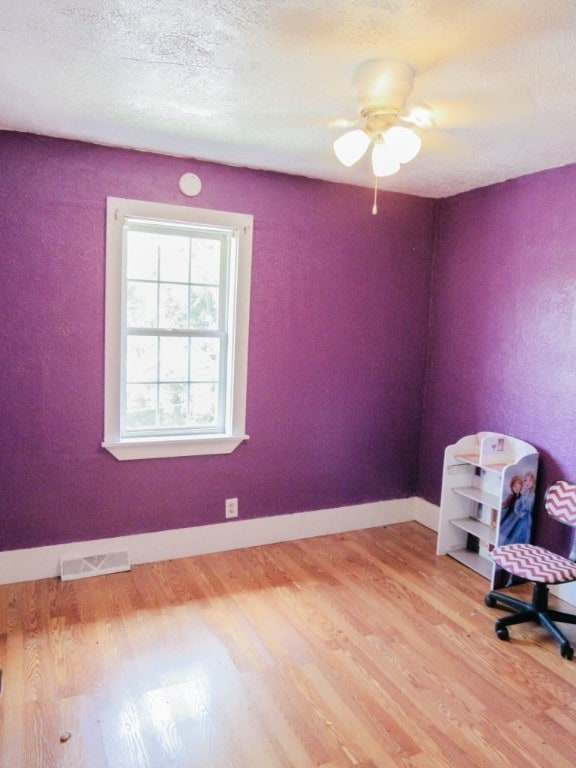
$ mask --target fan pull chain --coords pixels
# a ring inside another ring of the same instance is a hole
[[[378,211],[377,206],[377,200],[378,182],[378,178],[376,175],[375,177],[374,194],[374,198],[372,210],[372,215],[376,215]]]

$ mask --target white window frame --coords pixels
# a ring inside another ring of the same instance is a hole
[[[120,460],[172,457],[230,453],[248,437],[245,432],[249,314],[253,221],[252,215],[109,197],[107,201],[106,266],[105,383],[104,436],[102,446]],[[122,303],[124,275],[124,226],[126,218],[173,223],[175,227],[183,223],[209,227],[223,227],[234,231],[237,247],[230,255],[231,260],[228,287],[228,375],[226,396],[227,408],[226,422],[221,432],[159,436],[123,437],[121,433],[123,308]]]

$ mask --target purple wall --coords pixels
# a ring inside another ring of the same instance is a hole
[[[300,178],[7,132],[0,135],[0,185],[2,352],[0,383],[1,402],[0,550],[223,522],[225,497],[238,496],[242,519],[411,496],[416,492],[429,295],[434,202],[402,195],[381,194],[378,217],[371,216],[371,191]],[[247,427],[251,440],[227,456],[119,462],[102,448],[105,200],[107,195],[252,213],[255,218],[248,386]],[[178,192],[178,177],[188,170],[199,174],[204,184],[200,197],[189,200]]]
[[[541,455],[539,496],[550,482],[561,477],[576,481],[576,216],[576,166],[569,166],[463,194],[437,204],[429,347],[421,451],[419,495],[439,504],[443,453],[445,446],[468,434],[488,429],[510,434],[534,444]],[[537,540],[547,545],[559,532],[539,515],[536,528]]]

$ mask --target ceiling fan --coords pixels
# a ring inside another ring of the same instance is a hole
[[[351,125],[361,122],[361,127],[353,128],[339,137],[333,144],[336,156],[343,165],[350,167],[360,160],[372,144],[371,161],[375,178],[389,176],[397,172],[401,166],[415,158],[421,147],[421,139],[413,127],[424,128],[433,126],[432,110],[424,106],[418,106],[405,113],[406,103],[412,91],[415,71],[406,63],[382,59],[374,59],[363,63],[357,68],[353,81],[353,94],[360,107],[360,115]]]
[[[360,160],[371,146],[371,161],[374,178],[374,202],[372,213],[377,213],[376,203],[379,178],[392,175],[416,157],[422,146],[420,134],[427,129],[434,129],[434,144],[439,147],[445,141],[439,139],[439,132],[451,131],[460,127],[477,126],[495,127],[501,120],[509,124],[511,119],[525,118],[533,108],[531,96],[521,84],[504,88],[500,81],[497,89],[491,88],[489,93],[478,91],[449,100],[433,97],[433,106],[410,103],[416,73],[412,66],[399,60],[376,58],[364,62],[357,67],[352,80],[352,93],[360,109],[353,121],[332,121],[332,127],[346,127],[350,129],[333,142],[335,155],[343,165],[350,167]],[[453,134],[448,140],[453,145],[455,138]]]

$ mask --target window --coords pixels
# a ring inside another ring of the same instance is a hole
[[[107,225],[105,407],[104,447],[120,460],[232,452],[245,438],[245,414],[250,273],[253,219],[248,215],[113,198],[108,198]]]

